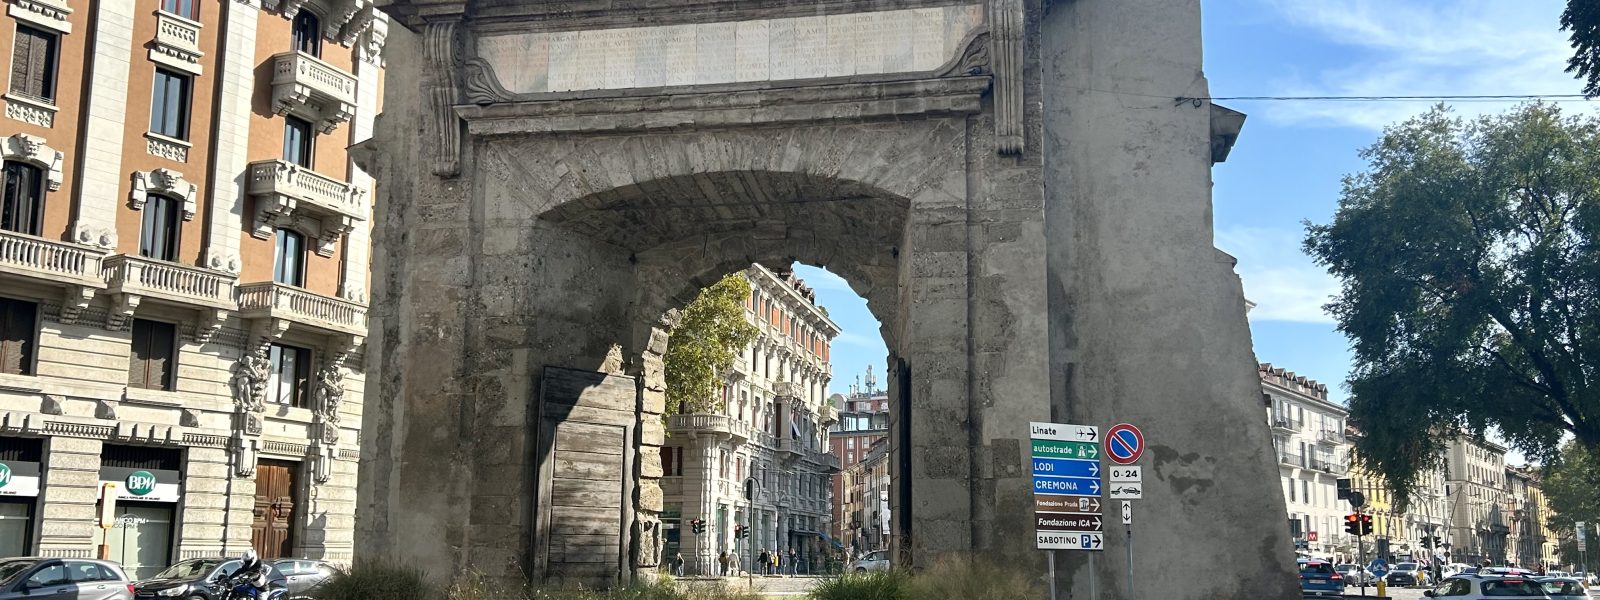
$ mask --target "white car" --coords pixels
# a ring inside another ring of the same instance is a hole
[[[1431,598],[1446,597],[1455,600],[1479,600],[1501,598],[1527,598],[1548,599],[1543,585],[1532,578],[1497,576],[1490,577],[1460,576],[1446,579],[1433,589],[1424,592],[1425,596]]]
[[[889,555],[888,551],[881,550],[869,553],[852,563],[851,570],[856,572],[879,571],[888,570],[890,567]]]

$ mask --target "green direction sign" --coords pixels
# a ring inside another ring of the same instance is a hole
[[[136,496],[144,496],[154,491],[156,484],[156,477],[150,472],[141,470],[130,473],[125,482],[128,492]]]
[[[1098,444],[1090,442],[1076,442],[1045,440],[1031,440],[1032,457],[1046,458],[1097,459],[1100,451]]]
[[[3,463],[0,463],[0,488],[3,488],[11,482],[12,474],[11,468]]]

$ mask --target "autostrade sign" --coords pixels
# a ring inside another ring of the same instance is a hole
[[[0,497],[8,496],[17,497],[37,497],[40,492],[40,463],[17,461],[0,461]]]

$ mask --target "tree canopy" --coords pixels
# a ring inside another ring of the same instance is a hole
[[[1562,30],[1571,32],[1570,41],[1574,49],[1574,54],[1568,61],[1567,71],[1585,81],[1584,93],[1592,97],[1600,94],[1600,3],[1593,0],[1568,0],[1568,4],[1561,17]]]
[[[743,302],[752,294],[750,285],[740,272],[728,275],[705,289],[683,310],[671,331],[664,365],[667,397],[667,414],[687,414],[709,412],[715,408],[724,373],[732,367],[734,360],[743,349],[754,340],[759,330],[745,320]]]
[[[1420,472],[1439,463],[1451,437],[1483,435],[1491,426],[1531,459],[1552,460],[1565,433],[1590,450],[1600,447],[1600,390],[1595,386],[1600,359],[1600,249],[1595,245],[1600,224],[1600,123],[1592,118],[1564,116],[1556,106],[1527,104],[1501,115],[1464,121],[1442,106],[1386,130],[1378,141],[1361,152],[1368,169],[1345,178],[1341,199],[1331,224],[1309,225],[1304,248],[1341,281],[1342,290],[1327,307],[1351,343],[1355,362],[1348,379],[1352,423],[1364,432],[1355,445],[1356,460],[1386,477],[1404,504]]]

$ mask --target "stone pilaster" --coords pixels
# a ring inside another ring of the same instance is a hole
[[[366,220],[357,222],[347,236],[342,258],[340,296],[348,300],[365,303],[367,299],[367,282],[371,242],[372,214]],[[378,98],[379,81],[382,74],[377,63],[358,59],[355,64],[355,74],[357,78],[357,99],[355,115],[351,122],[350,141],[352,145],[369,140],[372,136]],[[349,181],[353,188],[363,191],[367,200],[373,198],[373,178],[351,158],[348,171]]]
[[[254,480],[234,478],[229,463],[229,453],[225,448],[192,447],[187,450],[184,472],[184,493],[182,501],[182,524],[178,546],[180,559],[236,554],[249,547],[254,490]]]
[[[223,35],[222,57],[217,76],[220,80],[216,98],[218,106],[212,151],[215,164],[210,186],[205,255],[205,267],[237,273],[242,266],[239,247],[241,230],[244,226],[244,187],[252,97],[255,90],[255,34],[260,11],[256,0],[238,0],[224,3],[227,25]]]
[[[85,106],[85,130],[77,197],[71,236],[76,242],[114,248],[117,242],[116,219],[120,185],[124,179],[121,164],[133,33],[134,5],[130,2],[101,2],[96,5],[91,66],[88,78],[93,81]]]
[[[48,440],[44,484],[37,514],[42,523],[37,553],[42,556],[92,558],[102,540],[101,530],[96,524],[101,444],[100,440],[64,437],[53,437]]]

